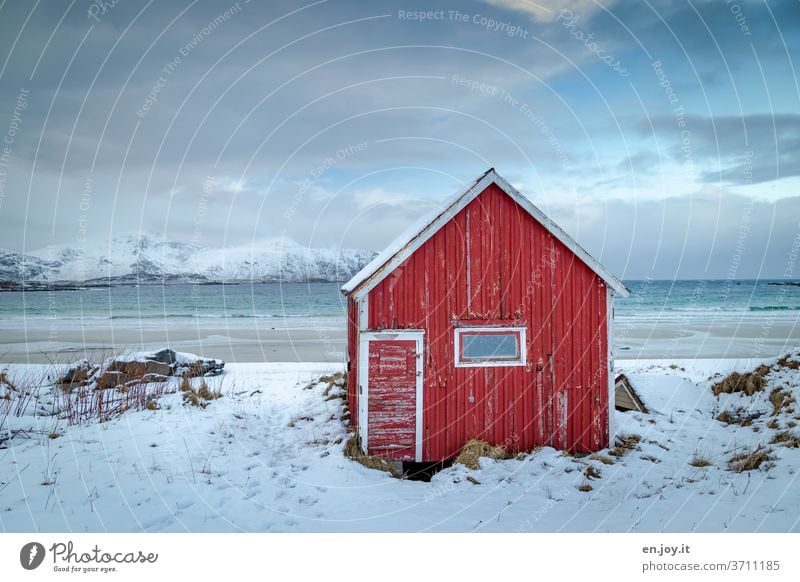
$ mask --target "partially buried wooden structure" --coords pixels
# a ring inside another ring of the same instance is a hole
[[[627,376],[620,374],[615,381],[615,408],[620,411],[634,411],[646,413],[649,411],[636,391]]]
[[[624,285],[492,168],[407,231],[341,288],[348,300],[348,389],[354,424],[363,452],[401,462],[436,462],[453,458],[468,439],[478,438],[513,452],[543,445],[584,453],[605,447],[610,443],[614,390],[611,339],[614,295],[628,296]]]

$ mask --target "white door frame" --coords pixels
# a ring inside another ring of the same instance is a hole
[[[416,366],[415,439],[415,462],[422,462],[423,393],[424,379],[423,362],[424,330],[404,330],[391,330],[360,332],[359,337],[359,363],[358,380],[359,384],[358,421],[359,433],[362,450],[366,455],[368,448],[368,414],[369,388],[368,381],[369,359],[369,341],[374,340],[390,341],[395,340],[414,340],[416,344]]]
[[[614,303],[614,292],[608,287],[606,288],[607,336],[607,363],[608,385],[608,447],[614,446],[615,432],[615,394],[616,390],[615,385],[615,362],[613,344]]]

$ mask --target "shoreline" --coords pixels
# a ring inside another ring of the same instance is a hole
[[[134,320],[122,325],[117,321],[92,322],[56,319],[22,328],[9,321],[0,321],[0,363],[70,363],[83,358],[96,360],[114,353],[156,350],[166,347],[228,362],[312,362],[343,363],[345,358],[346,330],[334,321],[318,322],[319,327],[289,327],[285,320],[266,320],[244,324],[242,320],[221,318],[214,320],[185,320],[149,322]],[[800,346],[800,327],[794,319],[779,319],[774,321],[728,321],[665,322],[618,320],[614,322],[614,355],[616,360],[658,359],[729,359],[778,357]]]

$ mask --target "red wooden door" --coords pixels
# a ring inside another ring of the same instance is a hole
[[[367,445],[369,454],[402,461],[415,461],[416,455],[417,397],[418,361],[416,340],[396,339],[390,340],[370,339],[368,348]]]

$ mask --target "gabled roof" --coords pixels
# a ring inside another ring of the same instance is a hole
[[[626,375],[620,374],[615,380],[615,409],[623,411],[628,411],[632,410],[645,413],[649,412],[641,398],[637,393],[629,379]]]
[[[432,212],[424,216],[413,224],[342,287],[341,291],[346,295],[354,294],[357,300],[365,295],[428,240],[443,226],[489,186],[494,183],[524,209],[539,223],[566,246],[588,266],[614,291],[625,298],[630,294],[625,285],[521,193],[512,186],[491,167],[467,187],[457,193]]]

